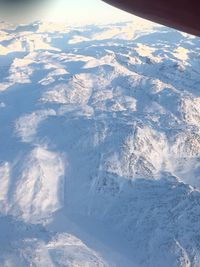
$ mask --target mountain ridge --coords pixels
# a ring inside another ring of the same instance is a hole
[[[4,267],[49,266],[90,266],[145,267],[150,266],[199,267],[200,261],[198,219],[200,215],[200,185],[199,172],[200,148],[199,107],[200,100],[199,89],[200,75],[199,47],[200,39],[165,27],[147,23],[141,20],[120,24],[87,26],[74,28],[66,26],[52,28],[52,24],[41,22],[15,27],[1,23],[0,48],[0,67],[2,71],[0,75],[0,181],[1,185],[0,200],[0,227],[6,231],[0,231],[1,241],[0,265]],[[126,245],[120,247],[120,239]]]

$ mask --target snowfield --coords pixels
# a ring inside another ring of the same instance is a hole
[[[27,25],[16,26],[1,22],[0,27],[0,267],[180,267],[200,267],[200,39],[174,30],[141,20],[132,21],[109,25],[91,25],[80,27],[53,24],[40,21]]]

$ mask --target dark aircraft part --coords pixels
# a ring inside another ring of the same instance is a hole
[[[176,29],[195,35],[200,36],[200,0],[102,0],[114,6],[141,17]]]

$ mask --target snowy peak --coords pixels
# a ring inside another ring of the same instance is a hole
[[[4,23],[0,24],[0,153],[0,229],[6,229],[0,232],[0,263],[2,267],[50,266],[54,267],[67,266],[73,267],[82,266],[153,267],[157,266],[192,267],[200,266],[199,236],[200,196],[200,174],[199,170],[200,152],[200,98],[199,89],[200,77],[199,38],[139,20],[131,22],[108,25],[90,25],[82,27],[72,27],[44,22],[38,22],[28,25],[13,26]]]

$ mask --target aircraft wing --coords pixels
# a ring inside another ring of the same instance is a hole
[[[200,0],[102,0],[105,2],[141,17],[176,29],[195,35],[200,36]]]

